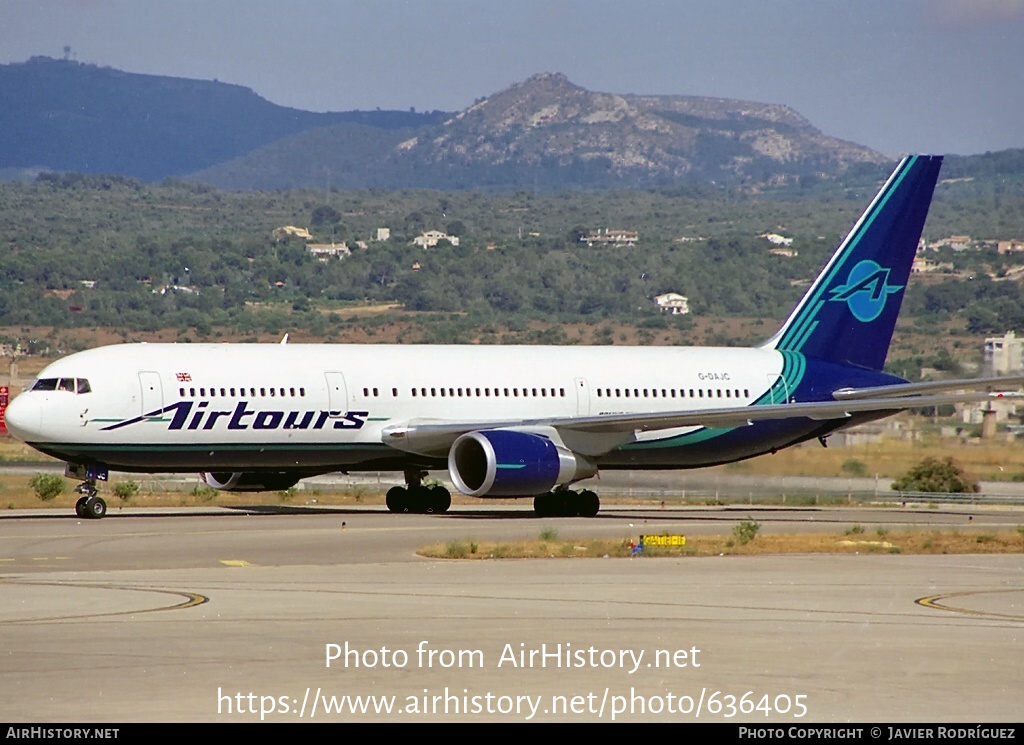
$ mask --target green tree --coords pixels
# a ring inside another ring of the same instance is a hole
[[[337,211],[332,207],[328,205],[320,205],[313,209],[311,216],[311,224],[315,226],[331,225],[339,222],[341,217]]]
[[[114,486],[113,491],[114,494],[123,501],[127,502],[140,491],[140,485],[131,479],[130,481],[119,482]]]
[[[51,501],[64,491],[65,487],[64,479],[60,476],[55,474],[36,473],[32,478],[29,483],[39,499],[42,501]]]
[[[908,491],[942,493],[977,493],[980,488],[951,457],[941,458],[927,457],[894,482],[891,488],[897,491]]]

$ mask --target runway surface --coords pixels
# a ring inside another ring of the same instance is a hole
[[[94,522],[43,510],[0,515],[0,719],[25,722],[479,720],[740,721],[776,724],[836,721],[1019,722],[1024,688],[1024,556],[924,556],[888,555],[472,561],[426,560],[413,553],[419,545],[461,538],[501,541],[536,537],[542,527],[555,526],[560,537],[635,536],[643,532],[728,533],[736,522],[754,517],[765,531],[841,531],[843,526],[1011,528],[1024,523],[1021,511],[658,508],[606,508],[597,519],[538,520],[525,508],[461,509],[444,516],[391,515],[380,509],[131,509]]]

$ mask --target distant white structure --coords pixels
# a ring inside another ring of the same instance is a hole
[[[928,258],[918,256],[913,260],[911,273],[925,273],[941,271],[947,271],[952,272],[955,266],[950,262],[938,262]]]
[[[171,292],[176,292],[193,295],[199,295],[199,290],[191,286],[173,285],[164,285],[152,290],[153,294],[165,295]]]
[[[319,260],[325,262],[332,258],[344,258],[351,255],[351,251],[346,243],[331,244],[307,244],[307,250],[315,257]]]
[[[689,314],[688,298],[677,293],[672,292],[663,294],[655,297],[655,301],[661,310],[669,312],[674,315],[680,315]]]
[[[391,234],[390,228],[386,227],[378,227],[376,230],[376,240],[380,242],[389,241]]]
[[[987,417],[991,417],[991,426],[997,423],[1007,423],[1017,416],[1019,407],[1014,399],[1003,398],[980,403],[976,402],[957,405],[959,420],[965,424],[979,424],[986,425]],[[990,437],[995,434],[994,430],[989,434],[982,433],[982,437]]]
[[[579,240],[592,247],[595,243],[605,245],[622,245],[633,246],[638,242],[639,236],[637,231],[604,228],[606,229],[591,230],[580,236]]]
[[[939,239],[931,244],[931,248],[936,249],[944,247],[952,248],[955,251],[963,251],[972,248],[972,241],[969,235],[953,235],[946,238]]]
[[[793,243],[794,239],[785,237],[779,234],[773,233],[765,233],[758,236],[766,239],[773,244],[779,246],[784,246],[789,247]]]
[[[276,228],[272,232],[272,236],[275,241],[282,241],[292,237],[296,237],[307,241],[312,239],[312,236],[308,229],[291,225],[287,225]]]
[[[451,236],[441,231],[433,230],[429,230],[413,239],[414,244],[423,248],[427,249],[436,247],[441,240],[447,240],[454,246],[459,246],[459,238],[455,236]]]
[[[992,375],[1005,375],[1024,370],[1024,339],[1017,339],[1014,331],[1008,331],[1004,336],[986,338],[984,349],[984,359],[986,371],[990,370]]]

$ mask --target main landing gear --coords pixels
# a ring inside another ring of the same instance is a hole
[[[534,498],[534,512],[539,517],[595,517],[600,509],[600,500],[596,493],[588,489],[577,491],[563,487],[559,487],[554,490],[538,496]]]
[[[428,513],[445,513],[451,505],[451,493],[441,485],[429,486],[422,485],[422,481],[427,472],[418,470],[408,470],[404,472],[406,487],[395,486],[388,490],[386,497],[386,504],[390,512],[423,514]]]
[[[104,499],[98,496],[98,492],[95,480],[89,479],[84,481],[75,488],[76,492],[82,495],[77,501],[75,507],[76,513],[80,518],[95,519],[101,519],[107,514],[107,505]]]

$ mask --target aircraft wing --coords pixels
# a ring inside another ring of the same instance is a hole
[[[858,399],[855,394],[873,389],[856,389],[848,400],[731,407],[663,412],[611,414],[590,416],[492,421],[459,421],[415,420],[386,427],[383,433],[384,442],[399,449],[423,454],[440,455],[462,434],[475,431],[506,429],[524,430],[553,428],[567,441],[586,443],[581,449],[591,455],[600,454],[631,440],[640,432],[689,427],[731,427],[751,425],[759,421],[800,418],[824,421],[848,419],[856,413],[878,411],[896,411],[917,408],[927,408],[961,402],[993,400],[1006,397],[1024,397],[1024,394],[984,391],[935,395],[907,395],[908,385],[912,394],[928,389],[914,387],[931,384],[908,384],[885,387],[888,394]],[[996,380],[1004,383],[1011,379],[986,379],[983,385],[990,385]]]

